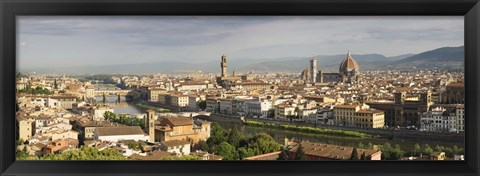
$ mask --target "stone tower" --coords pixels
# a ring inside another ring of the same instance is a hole
[[[149,109],[146,111],[147,115],[145,119],[145,122],[146,130],[148,133],[149,137],[148,141],[151,142],[155,142],[155,128],[154,121],[155,111],[150,109]]]
[[[228,76],[227,67],[227,59],[225,55],[222,55],[221,60],[221,65],[220,63],[221,67],[221,77],[226,77]]]
[[[317,77],[317,61],[314,57],[311,61],[310,59],[310,71],[311,73],[310,82],[313,83],[317,82],[316,75]]]

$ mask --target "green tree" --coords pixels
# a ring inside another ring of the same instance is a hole
[[[443,152],[444,151],[444,147],[442,146],[436,145],[434,149],[432,149],[436,152]]]
[[[271,136],[265,133],[258,133],[253,137],[249,139],[248,146],[256,151],[256,153],[254,154],[259,155],[274,152],[278,151],[281,149],[281,145],[276,142]]]
[[[448,147],[446,147],[444,151],[446,156],[446,157],[451,158],[455,157],[454,156],[454,154],[452,148]]]
[[[431,148],[430,147],[428,144],[424,144],[423,148],[422,149],[422,153],[427,156],[428,156],[432,155],[430,154],[433,153],[433,149]]]
[[[454,155],[460,155],[464,154],[464,152],[463,148],[458,148],[455,144],[452,149]]]
[[[198,103],[198,107],[203,110],[206,109],[206,101],[199,101]]]
[[[364,150],[361,156],[360,160],[367,160],[366,157],[365,151]]]
[[[118,150],[107,148],[101,151],[94,147],[89,147],[83,146],[80,148],[68,151],[65,151],[60,154],[51,154],[38,158],[41,160],[126,160],[127,158],[123,156],[122,155]]]
[[[306,156],[304,148],[300,142],[297,149],[297,150],[295,154],[295,156],[294,160],[305,160],[307,159]]]
[[[210,138],[206,139],[208,140],[206,141],[210,149],[211,150],[212,150],[214,146],[219,144],[223,142],[226,142],[228,138],[227,137],[227,132],[217,123],[213,123],[211,129],[211,134]]]
[[[252,156],[256,155],[254,154],[256,153],[252,150],[254,149],[242,147],[238,149],[238,151],[239,159],[242,160],[245,158]]]
[[[283,149],[280,154],[278,158],[276,159],[279,160],[288,160],[289,158],[288,159],[288,154],[286,149]]]
[[[193,149],[196,150],[209,151],[209,147],[207,143],[205,142],[207,141],[200,140],[199,142],[194,145]]]
[[[380,146],[380,150],[382,151],[382,159],[387,160],[391,160],[392,156],[391,158],[391,155],[393,151],[393,147],[389,144],[391,143],[386,142],[388,143],[384,143],[386,144]]]
[[[362,142],[358,142],[360,143],[356,146],[359,148],[365,148],[365,146]]]
[[[402,149],[401,151],[400,144],[399,146],[398,144],[394,146],[396,147],[392,150],[391,155],[391,159],[393,160],[397,160],[404,156],[404,152],[405,153]]]
[[[236,125],[231,129],[230,130],[228,136],[227,142],[234,146],[238,148],[240,144],[240,143],[243,139],[244,137],[238,130],[236,126]]]
[[[215,148],[215,153],[218,154],[223,157],[223,160],[235,160],[239,158],[238,155],[238,154],[234,146],[226,142],[222,142],[217,146]]]
[[[368,143],[367,148],[369,149],[373,149],[373,144],[372,143]]]
[[[410,151],[410,155],[413,156],[419,156],[422,151],[420,146],[419,144],[415,144],[413,149]]]
[[[359,160],[358,156],[358,152],[356,147],[354,147],[351,154],[350,159],[351,160]]]

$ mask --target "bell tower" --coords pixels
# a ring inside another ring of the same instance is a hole
[[[221,58],[221,65],[220,63],[221,69],[221,77],[226,77],[228,76],[227,67],[227,59],[225,55],[223,54]]]
[[[146,130],[148,133],[149,137],[148,141],[151,142],[155,142],[155,130],[154,119],[155,111],[150,109],[149,108],[146,112],[147,116],[145,118],[145,122]]]

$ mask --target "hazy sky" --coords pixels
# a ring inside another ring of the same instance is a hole
[[[155,16],[143,17],[109,16],[99,17],[71,16],[29,17],[17,17],[17,49],[17,62],[20,68],[30,68],[51,66],[100,65],[170,61],[198,62],[219,61],[222,54],[226,54],[229,59],[256,58],[270,58],[294,56],[303,57],[309,57],[315,55],[322,55],[345,54],[349,50],[354,54],[366,54],[375,53],[391,56],[410,53],[417,53],[445,46],[459,46],[464,44],[464,25],[463,16],[453,17],[342,17],[312,16],[308,17],[282,16],[261,17],[247,16],[241,17]]]

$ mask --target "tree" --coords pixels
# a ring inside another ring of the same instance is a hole
[[[351,160],[359,160],[358,156],[358,152],[356,147],[354,147],[351,154],[350,159]]]
[[[368,143],[367,148],[369,149],[373,149],[373,144],[372,143]]]
[[[80,148],[68,151],[65,151],[60,154],[50,154],[43,156],[37,159],[44,160],[126,160],[127,158],[123,156],[122,155],[119,151],[115,150],[116,149],[107,148],[101,151],[94,147],[89,147],[83,146]]]
[[[231,129],[230,130],[228,136],[227,142],[234,146],[238,148],[240,144],[240,143],[243,139],[244,137],[238,130],[236,126],[236,125]]]
[[[203,110],[206,109],[206,101],[199,101],[198,103],[198,107]]]
[[[454,156],[453,149],[449,147],[446,147],[444,151],[446,156],[446,157],[451,158],[455,157]]]
[[[420,146],[419,144],[415,144],[413,149],[411,150],[410,155],[413,156],[419,156],[422,151]]]
[[[423,148],[422,149],[422,153],[427,156],[428,156],[432,155],[430,154],[433,153],[433,149],[431,148],[430,147],[428,144],[424,144]]]
[[[254,149],[242,147],[238,149],[238,151],[239,159],[242,160],[247,157],[254,156],[255,154],[256,153],[252,150]]]
[[[200,141],[193,146],[193,149],[196,150],[209,151],[209,147],[207,143],[205,143],[207,142],[202,140]]]
[[[360,160],[367,160],[366,157],[365,151],[364,150],[361,156]]]
[[[280,154],[278,158],[276,159],[279,160],[288,160],[288,156],[287,151],[286,149],[283,149]]]
[[[278,151],[281,149],[281,145],[276,142],[271,136],[265,133],[258,133],[258,134],[254,136],[255,137],[249,139],[248,146],[256,151],[256,153],[254,154],[259,155],[274,152]]]
[[[454,155],[460,155],[464,153],[463,148],[458,148],[455,144],[452,149]]]
[[[223,142],[227,141],[227,135],[225,130],[217,123],[213,123],[211,129],[211,134],[210,138],[206,139],[208,140],[206,141],[210,149],[211,151],[213,147],[213,146],[217,145]]]
[[[382,158],[385,160],[391,160],[391,154],[393,150],[393,147],[389,144],[391,143],[386,142],[388,143],[384,143],[386,144],[380,146],[380,150],[382,151]]]
[[[297,149],[297,150],[295,154],[295,156],[294,160],[306,160],[306,156],[304,148],[300,142]]]
[[[234,146],[226,142],[222,142],[216,147],[215,148],[215,153],[216,153],[223,157],[224,160],[234,160],[238,159],[238,154]]]
[[[392,160],[397,160],[404,156],[404,152],[405,151],[401,150],[400,145],[396,144],[398,145],[395,145],[395,147],[392,152],[391,157]]]
[[[365,148],[365,145],[361,142],[359,142],[357,146],[359,148]]]
[[[444,147],[442,146],[436,145],[434,149],[432,149],[436,152],[443,152],[444,151]]]

